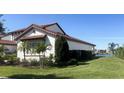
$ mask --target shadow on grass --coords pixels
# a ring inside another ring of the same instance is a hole
[[[83,62],[81,62],[77,64],[81,65],[89,65],[91,63]]]
[[[72,67],[73,65],[73,67],[81,65],[89,65],[91,63],[88,61],[96,60],[102,57],[95,57],[91,59],[80,60],[76,60],[79,62],[76,64],[72,65],[60,66],[55,65],[55,67],[60,68],[65,68],[71,66]]]
[[[14,79],[70,79],[72,77],[63,77],[57,76],[53,74],[44,75],[40,75],[28,74],[18,74],[10,76],[7,78]]]
[[[78,65],[89,65],[90,64],[89,61],[96,60],[102,57],[94,57],[93,59],[81,60],[79,61]]]

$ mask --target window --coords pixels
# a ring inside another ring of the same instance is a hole
[[[42,39],[43,40],[33,40],[29,41],[29,47],[31,48],[35,48],[40,42],[41,44],[46,42]]]
[[[42,39],[43,40],[40,39],[38,40],[30,40],[29,43],[29,48],[32,49],[30,48],[34,48],[40,43],[44,43],[46,42]],[[25,52],[28,54],[32,52],[30,51]]]
[[[33,34],[34,33],[37,31],[33,30]]]

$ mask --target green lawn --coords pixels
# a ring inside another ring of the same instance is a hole
[[[113,78],[111,79],[116,78],[124,78],[124,60],[118,59],[120,58],[110,57],[105,57],[97,59],[91,61],[87,61],[85,64],[77,66],[72,66],[61,68],[56,68],[42,69],[38,69],[34,68],[36,69],[29,68],[9,66],[0,66],[0,77],[17,78],[25,78],[23,79],[28,78],[64,78],[71,79],[69,78],[74,79],[72,78],[80,79],[78,78],[84,79],[82,78],[87,79],[96,79],[99,78],[97,79]]]

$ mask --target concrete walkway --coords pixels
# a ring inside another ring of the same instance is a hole
[[[0,77],[0,79],[8,79],[8,77]]]

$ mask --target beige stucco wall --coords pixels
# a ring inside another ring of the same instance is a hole
[[[50,54],[53,54],[54,56],[55,51],[54,53],[55,47],[55,38],[51,36],[47,35],[47,37],[45,39],[46,44],[51,44],[52,48],[51,50],[47,50],[45,54],[46,57],[49,57]],[[39,58],[38,54],[34,53],[36,54],[28,54],[30,53],[26,54],[26,59],[30,61],[31,60],[36,59],[34,60],[39,60]],[[18,51],[17,52],[17,57],[21,58],[20,59],[20,60],[24,59],[24,55],[22,51],[21,52],[18,48],[21,44],[22,43],[19,39],[19,41],[17,41],[17,47]],[[31,37],[29,36],[42,35],[46,34],[36,30],[34,34],[33,31],[31,31],[24,36],[26,36]],[[41,53],[41,55],[42,55],[42,54]]]
[[[13,40],[12,35],[8,35],[1,38],[3,40]]]
[[[35,33],[33,32],[34,30],[29,31],[27,34],[23,35],[25,36],[30,36],[28,37],[32,36],[43,35],[45,35],[45,33],[41,33],[40,31],[36,30],[35,29]]]
[[[52,47],[51,50],[47,50],[46,52],[46,56],[49,56],[51,54],[55,55],[55,37],[54,37],[47,35],[46,40],[46,44],[51,44]]]

